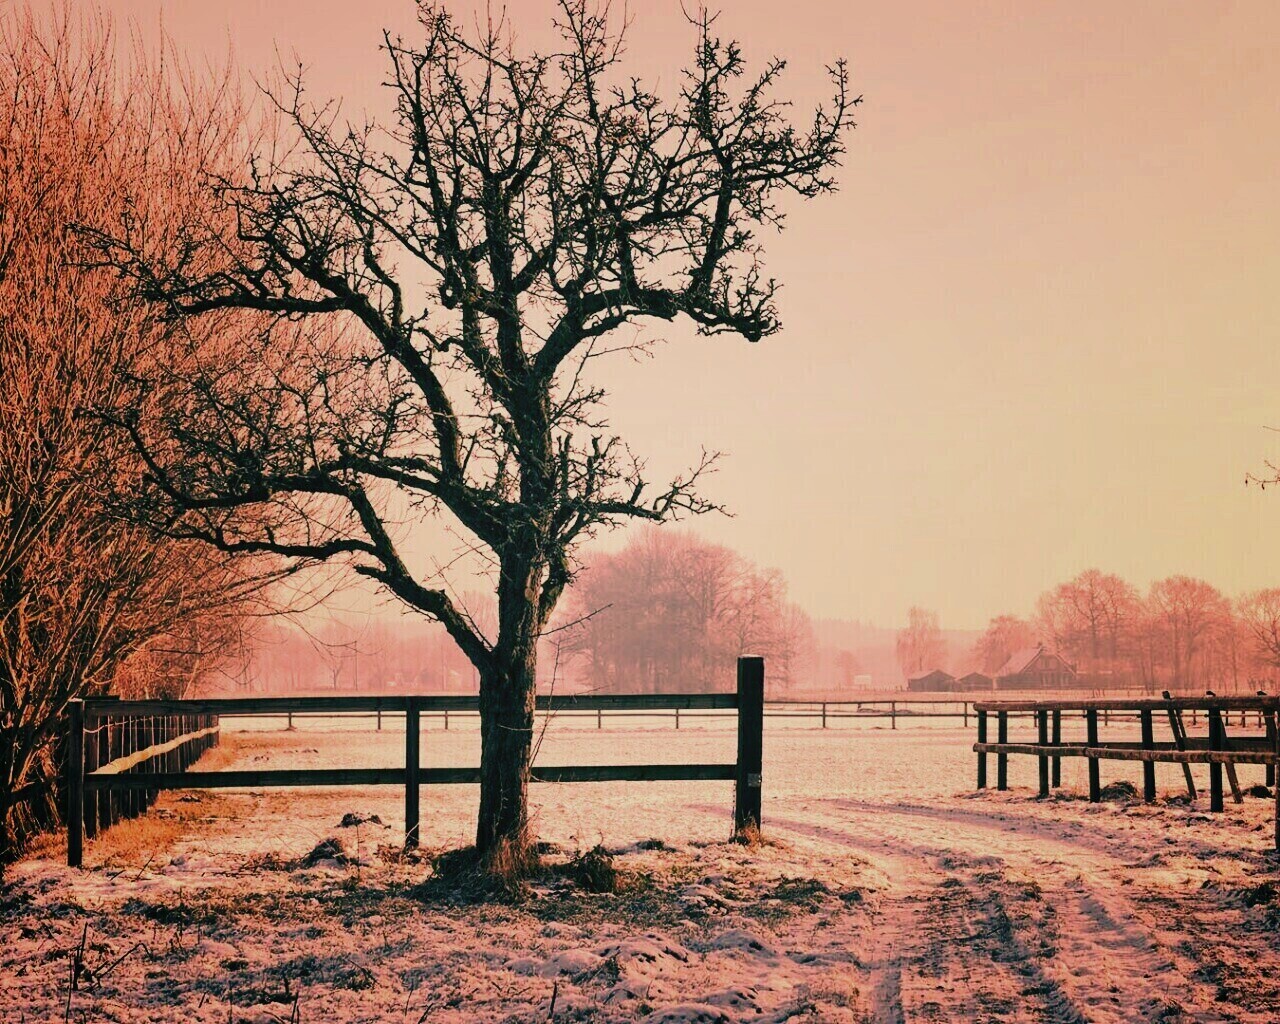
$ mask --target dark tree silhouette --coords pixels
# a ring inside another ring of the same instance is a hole
[[[175,317],[216,316],[226,310],[260,310],[276,319],[256,348],[150,370],[186,380],[186,401],[152,401],[145,385],[117,423],[132,431],[150,467],[143,490],[153,522],[232,552],[274,552],[300,564],[339,559],[444,626],[479,671],[482,726],[481,800],[476,842],[484,863],[522,863],[529,845],[526,792],[532,735],[537,641],[575,569],[573,547],[600,525],[632,518],[660,521],[714,507],[694,489],[714,455],[671,483],[652,488],[629,449],[600,420],[601,391],[585,382],[588,361],[620,343],[603,340],[625,325],[687,318],[705,333],[729,332],[755,342],[778,330],[774,282],[761,271],[758,229],[781,226],[783,196],[813,197],[831,190],[855,104],[843,62],[830,67],[835,97],[799,126],[773,92],[785,65],[776,59],[751,78],[738,45],[714,37],[712,19],[695,20],[696,55],[675,96],[664,100],[622,72],[621,34],[584,0],[562,2],[559,53],[520,54],[500,30],[469,34],[437,4],[423,0],[420,44],[384,36],[396,116],[387,125],[339,123],[333,107],[311,105],[297,75],[272,96],[294,140],[258,153],[242,180],[216,183],[239,241],[227,247],[220,225],[187,226],[183,258],[157,261],[141,228],[111,240],[111,259]],[[496,567],[497,629],[487,636],[439,581],[415,575],[393,538],[390,508],[453,516]]]

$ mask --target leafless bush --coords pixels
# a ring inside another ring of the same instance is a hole
[[[214,660],[227,635],[237,633],[258,581],[207,546],[167,541],[124,517],[113,499],[143,469],[131,444],[92,415],[128,385],[122,371],[143,359],[160,359],[173,333],[129,300],[119,277],[93,267],[81,230],[171,220],[185,205],[190,172],[234,134],[234,117],[212,115],[222,102],[216,90],[165,88],[159,71],[137,62],[122,82],[109,26],[98,20],[79,20],[65,6],[48,16],[17,8],[0,17],[0,862],[13,853],[22,835],[57,815],[54,798],[56,725],[70,698],[126,683],[134,693],[178,694]]]

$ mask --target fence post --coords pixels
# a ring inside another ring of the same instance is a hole
[[[1223,789],[1223,765],[1219,762],[1210,762],[1209,768],[1210,780],[1210,812],[1220,812],[1224,810]],[[1208,750],[1215,751],[1222,749],[1221,741],[1223,732],[1220,709],[1210,708],[1208,712]]]
[[[121,755],[118,721],[115,715],[104,719],[105,729],[105,735],[108,745],[108,760],[113,760]],[[106,813],[107,819],[102,828],[114,826],[120,819],[119,790],[113,787],[106,787],[102,791],[106,799]]]
[[[1274,788],[1275,810],[1275,849],[1280,854],[1280,781]],[[1274,739],[1273,748],[1275,759],[1274,766],[1280,774],[1280,732],[1273,732]]]
[[[419,752],[420,731],[418,699],[411,696],[406,699],[405,773],[406,777],[405,804],[405,848],[416,848],[419,844],[420,819]]]
[[[138,718],[134,715],[127,716],[125,751],[126,756],[130,756],[137,752],[139,739],[138,728]],[[127,803],[126,817],[130,819],[137,817],[140,812],[143,793],[130,787],[126,791],[125,796]],[[126,770],[125,775],[135,774],[136,766]]]
[[[680,728],[680,709],[678,706],[674,709],[675,715],[675,729],[678,731]]]
[[[896,701],[891,701],[891,729],[896,730]]]
[[[1094,757],[1088,758],[1089,796],[1090,802],[1097,803],[1101,801],[1100,763],[1099,759]],[[1096,709],[1088,709],[1085,714],[1086,720],[1086,745],[1091,748],[1096,748],[1098,744],[1098,713]]]
[[[1143,749],[1149,751],[1154,750],[1154,735],[1152,710],[1143,708],[1140,712],[1141,728],[1141,738]],[[1155,761],[1143,761],[1144,803],[1154,803],[1156,796]]]
[[[68,736],[65,767],[68,835],[67,842],[67,862],[69,867],[81,868],[83,855],[84,767],[84,706],[82,700],[72,700],[68,706]]]
[[[1052,713],[1052,736],[1051,741],[1054,746],[1060,745],[1062,740],[1061,725],[1061,709],[1054,709]],[[1059,788],[1061,784],[1061,756],[1053,756],[1051,764],[1052,775],[1051,782],[1053,788]]]
[[[1266,711],[1265,718],[1266,737],[1270,746],[1275,747],[1278,733],[1275,713]],[[1265,782],[1269,787],[1277,784],[1277,765],[1273,763],[1266,766]]]
[[[1049,794],[1049,759],[1047,753],[1042,752],[1038,759],[1039,783],[1039,796],[1046,799]],[[1048,731],[1048,711],[1044,709],[1036,711],[1038,744],[1043,748],[1047,747],[1049,739]]]
[[[1008,755],[1003,751],[997,754],[997,790],[1006,791],[1008,787],[1007,780]],[[1004,744],[1008,742],[1008,713],[1002,710],[997,712],[997,743]]]
[[[83,813],[83,825],[86,838],[93,839],[98,832],[97,793],[91,794],[85,791],[82,802],[85,806]],[[84,742],[84,769],[86,775],[100,767],[98,748],[98,737],[96,731],[91,729],[86,732]]]
[[[821,721],[823,730],[827,728],[827,703],[824,701],[821,706]]]
[[[759,657],[741,657],[737,664],[738,726],[734,818],[734,834],[739,837],[750,828],[759,829],[761,825],[764,681],[764,659]]]
[[[963,727],[967,730],[969,714],[969,705],[967,701],[962,701],[963,720]]]
[[[602,729],[602,709],[598,707],[597,710],[597,729],[600,730]]]
[[[985,751],[980,751],[977,756],[977,789],[981,790],[987,788],[987,755]],[[983,710],[977,710],[977,742],[984,745],[987,741],[987,712]]]

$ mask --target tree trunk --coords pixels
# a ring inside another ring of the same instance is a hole
[[[536,646],[531,642],[522,653],[502,660],[493,672],[482,675],[480,683],[481,753],[480,803],[476,839],[477,853],[496,870],[504,867],[496,860],[514,857],[513,867],[517,867],[527,859],[532,840],[528,825],[528,779],[531,760],[536,675]]]

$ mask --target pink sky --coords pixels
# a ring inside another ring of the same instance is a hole
[[[678,469],[704,444],[732,455],[709,489],[738,516],[698,522],[698,530],[784,572],[810,612],[898,623],[913,602],[937,609],[945,626],[977,626],[999,611],[1027,611],[1041,590],[1093,564],[1143,584],[1176,571],[1202,576],[1231,592],[1280,584],[1280,495],[1243,487],[1245,473],[1280,455],[1277,406],[1280,245],[1280,70],[1267,49],[1280,34],[1280,3],[1257,2],[848,2],[736,0],[722,4],[721,32],[744,40],[749,57],[787,56],[796,99],[816,99],[822,62],[847,55],[865,101],[838,195],[795,210],[787,232],[771,244],[770,268],[783,283],[784,333],[760,345],[696,339],[678,328],[653,360],[611,373],[613,421],[658,468]],[[382,26],[412,28],[411,0],[107,0],[105,7],[153,34],[161,19],[182,49],[218,60],[233,46],[239,66],[257,74],[294,51],[308,64],[314,93],[342,96],[350,113],[375,100],[384,65],[377,49]],[[692,40],[676,0],[633,3],[630,53],[638,72],[671,84]],[[552,3],[518,0],[507,11],[524,40],[544,39]]]

